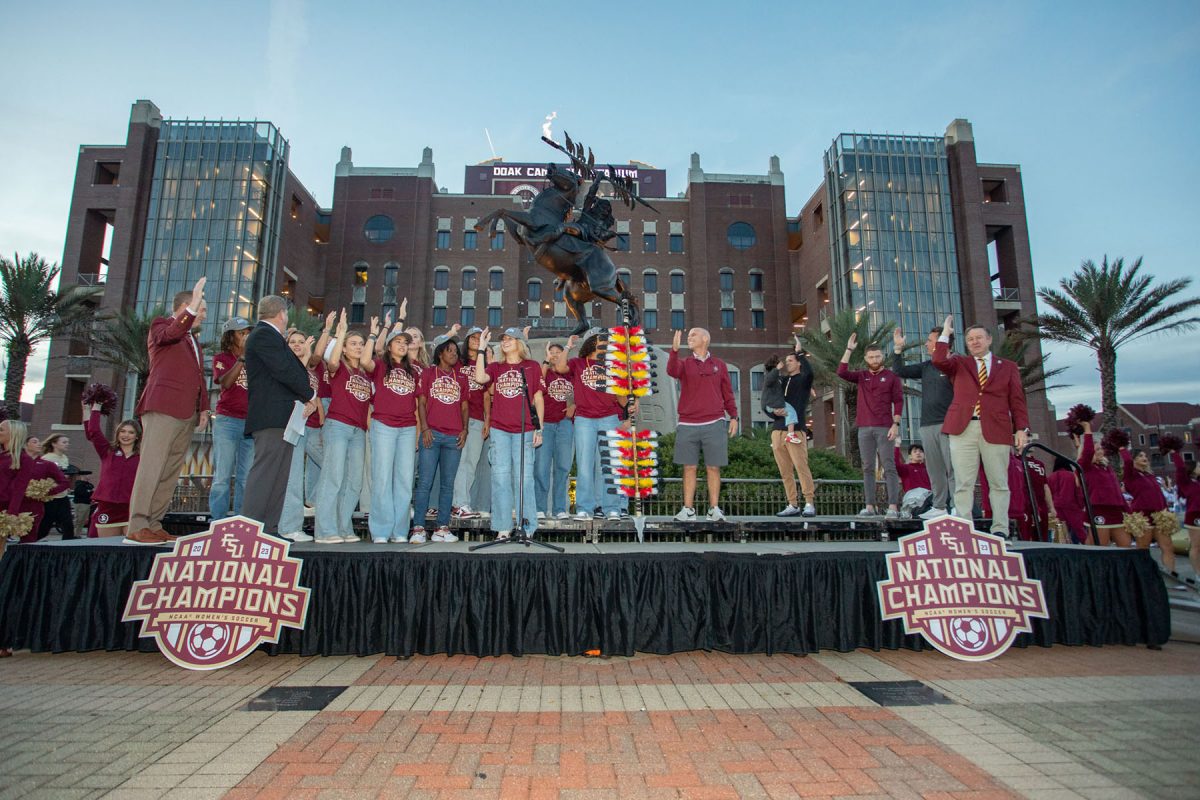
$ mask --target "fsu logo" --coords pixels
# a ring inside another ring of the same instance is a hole
[[[410,372],[402,367],[397,367],[389,370],[384,380],[384,387],[401,396],[408,396],[413,394],[415,390],[415,382]]]
[[[481,391],[483,387],[474,380],[475,363],[473,359],[471,362],[463,365],[459,369],[460,373],[466,378],[468,385],[469,392],[476,392]]]
[[[589,364],[582,374],[582,383],[586,386],[597,391],[604,392],[607,384],[605,370],[604,366],[598,362]]]
[[[314,371],[308,370],[308,375],[310,387],[315,391],[319,390],[320,386],[320,380]]]
[[[1003,538],[973,530],[969,521],[945,515],[925,524],[925,530],[900,538],[900,552],[887,554],[888,578],[877,585],[883,620],[903,618],[905,633],[920,633],[930,644],[947,655],[961,660],[982,661],[991,659],[1006,651],[1018,633],[1031,631],[1031,617],[1048,618],[1041,582],[1026,577],[1023,559],[1018,553],[1008,553]]]
[[[235,381],[235,385],[243,389],[248,389],[247,372],[244,367],[239,374]]]
[[[547,392],[552,399],[561,403],[570,403],[573,393],[571,381],[560,377],[551,380],[547,388]]]
[[[355,371],[346,379],[345,388],[348,393],[357,400],[364,403],[370,399],[372,391],[372,386],[365,376]]]
[[[141,636],[154,637],[164,655],[176,665],[193,670],[213,670],[233,664],[248,655],[262,642],[277,643],[282,627],[304,629],[310,590],[297,585],[302,561],[289,555],[290,542],[263,535],[261,523],[238,515],[216,522],[209,531],[176,539],[174,552],[156,555],[149,579],[134,582],[122,621],[142,621]]]
[[[459,381],[452,375],[439,373],[430,386],[429,393],[430,397],[444,404],[453,405],[461,402],[461,393]]]
[[[510,369],[500,374],[496,381],[495,391],[506,398],[515,398],[521,396],[522,391],[521,368]],[[534,387],[530,387],[532,391]]]

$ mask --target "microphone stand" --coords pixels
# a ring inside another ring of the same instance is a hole
[[[528,533],[527,527],[529,523],[525,516],[524,499],[525,471],[525,454],[524,437],[526,433],[526,413],[521,414],[520,461],[520,476],[518,484],[517,518],[519,522],[517,528],[509,538],[485,542],[469,547],[469,552],[505,544],[518,544],[527,547],[534,545],[560,553],[564,553],[564,548],[536,539]],[[529,391],[525,374],[525,368],[523,362],[519,369],[522,391],[528,412],[528,417],[531,421],[538,419]],[[499,524],[505,524],[506,520]]]

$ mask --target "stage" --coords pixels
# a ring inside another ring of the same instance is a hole
[[[711,649],[732,653],[803,654],[824,650],[928,648],[921,637],[904,635],[900,621],[881,622],[875,583],[886,577],[885,556],[896,544],[876,542],[731,542],[563,543],[565,554],[511,544],[470,553],[467,543],[294,545],[290,552],[303,560],[300,583],[313,591],[305,631],[287,630],[269,652],[307,655],[522,654],[579,654],[595,649],[609,656]],[[37,651],[155,650],[154,640],[138,637],[138,626],[119,621],[132,583],[147,576],[154,556],[167,547],[122,545],[118,539],[12,545],[0,561],[0,646]],[[1012,543],[1024,556],[1029,577],[1041,579],[1050,618],[1033,620],[1033,633],[1018,636],[1016,646],[1139,644],[1159,646],[1168,640],[1170,625],[1167,595],[1156,564],[1147,551]]]

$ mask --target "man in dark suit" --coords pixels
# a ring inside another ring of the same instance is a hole
[[[965,336],[967,355],[950,354],[949,339],[952,334],[953,316],[947,316],[933,355],[933,364],[949,377],[953,385],[953,398],[947,411],[942,429],[949,437],[953,472],[958,477],[954,504],[958,515],[968,514],[973,505],[974,481],[967,477],[977,474],[981,462],[985,472],[993,514],[990,532],[1004,536],[1009,535],[1008,514],[1010,491],[1008,480],[1008,463],[1015,436],[1017,448],[1023,448],[1029,437],[1027,405],[1017,363],[995,356],[991,351],[992,335],[981,325],[968,326]]]
[[[284,439],[284,432],[296,402],[305,403],[305,415],[315,412],[317,400],[304,365],[287,346],[287,301],[277,295],[267,295],[260,300],[258,306],[259,322],[246,340],[245,355],[248,390],[248,404],[245,432],[255,439],[255,455],[246,483],[254,490],[246,494],[242,511],[243,515],[262,522],[265,533],[276,535],[286,491],[292,457],[293,445]]]
[[[162,520],[168,510],[193,433],[207,425],[209,401],[203,366],[203,353],[195,334],[206,319],[205,278],[201,276],[192,290],[177,293],[174,298],[172,315],[153,319],[147,343],[150,360],[149,375],[136,411],[141,418],[143,433],[139,465],[131,493],[129,531],[124,541],[131,544],[161,544],[171,540],[162,528]]]

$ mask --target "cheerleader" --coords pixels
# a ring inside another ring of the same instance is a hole
[[[55,485],[45,494],[52,496],[69,488],[69,481],[55,463],[42,459],[33,459],[26,453],[21,453],[18,444],[24,441],[27,436],[26,423],[10,420],[6,420],[0,424],[0,481],[0,508],[7,508],[9,515],[30,514],[32,518],[32,525],[28,532],[20,537],[20,543],[36,543],[38,529],[44,513],[44,501],[26,496],[29,482],[51,478]]]
[[[121,422],[112,441],[105,438],[100,427],[101,403],[93,403],[90,408],[84,405],[86,438],[93,446],[101,462],[101,469],[98,484],[92,496],[94,507],[87,534],[89,538],[124,535],[129,517],[129,503],[133,485],[140,459],[141,427],[137,420],[131,419]]]
[[[1171,450],[1171,458],[1176,468],[1176,481],[1180,498],[1186,502],[1184,525],[1190,539],[1189,558],[1194,574],[1186,581],[1195,586],[1200,578],[1200,462],[1193,462],[1189,465],[1183,458],[1178,448]]]
[[[1055,456],[1053,470],[1049,476],[1047,482],[1058,518],[1065,524],[1072,540],[1078,544],[1085,544],[1088,540],[1088,529],[1081,491],[1076,477],[1068,460],[1060,456]]]
[[[1146,450],[1139,450],[1132,454],[1126,445],[1120,449],[1123,466],[1123,481],[1125,489],[1132,497],[1130,504],[1132,514],[1141,516],[1150,522],[1148,530],[1137,537],[1137,548],[1148,549],[1152,540],[1158,543],[1161,554],[1163,568],[1175,577],[1175,555],[1170,531],[1156,522],[1155,515],[1159,512],[1166,510],[1166,501],[1157,478],[1150,470],[1150,460]]]
[[[1083,472],[1084,483],[1088,491],[1100,547],[1114,543],[1119,547],[1129,547],[1133,540],[1123,527],[1124,515],[1130,511],[1119,480],[1103,450],[1097,451],[1090,421],[1080,422],[1083,429],[1078,459]]]
[[[48,499],[44,505],[44,515],[38,529],[37,540],[45,539],[53,528],[57,528],[63,541],[76,539],[72,499],[65,490]],[[53,434],[43,441],[40,459],[56,464],[63,473],[69,466],[69,457],[67,452],[70,445],[69,437],[63,434]]]

